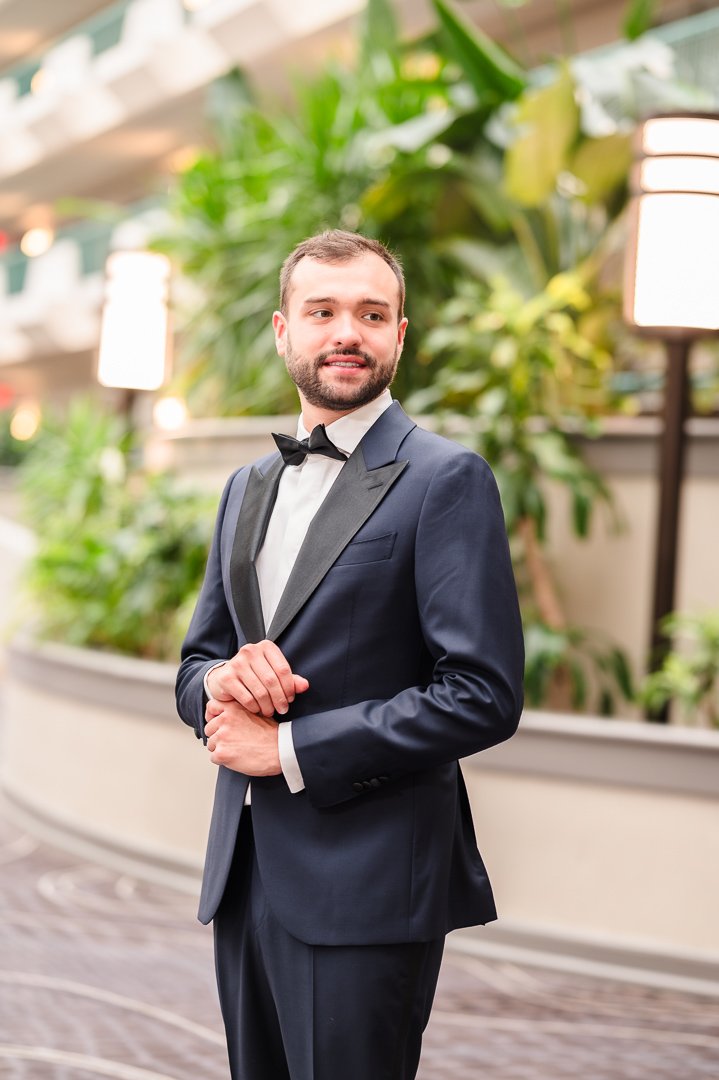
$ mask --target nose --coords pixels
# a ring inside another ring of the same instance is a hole
[[[357,321],[350,312],[345,312],[335,321],[334,330],[334,345],[345,347],[357,347],[362,340],[361,327]]]

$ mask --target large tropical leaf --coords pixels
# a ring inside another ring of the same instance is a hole
[[[631,0],[625,12],[623,23],[624,36],[629,40],[635,40],[651,28],[661,5],[659,0]]]
[[[568,154],[578,136],[580,115],[575,98],[573,79],[567,66],[563,65],[556,80],[548,85],[526,92],[518,103],[514,120],[521,133],[507,151],[505,162],[505,182],[508,193],[521,205],[529,207],[538,206],[547,200],[555,189],[558,175],[566,166]]]
[[[621,185],[627,181],[632,158],[631,135],[617,133],[601,138],[584,140],[578,147],[569,164],[569,168],[573,175],[582,182],[583,189],[582,198],[589,203],[604,202]]]
[[[360,51],[361,65],[363,69],[374,66],[379,58],[391,57],[395,63],[398,56],[399,34],[393,4],[388,0],[367,0],[360,29]]]
[[[464,76],[473,87],[481,101],[489,99],[493,102],[511,101],[517,98],[526,86],[527,80],[524,70],[512,60],[504,50],[477,27],[473,25],[451,0],[431,0],[437,13],[448,49],[460,65]]]

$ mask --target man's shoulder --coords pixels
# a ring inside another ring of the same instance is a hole
[[[484,458],[475,451],[465,445],[438,433],[424,428],[417,424],[407,436],[403,444],[402,450],[411,457],[411,461],[424,462],[433,469],[443,465],[472,468],[490,469]]]

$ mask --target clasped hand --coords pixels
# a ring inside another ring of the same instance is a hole
[[[207,682],[211,695],[205,712],[207,747],[212,762],[252,776],[278,775],[281,771],[278,747],[278,734],[275,713],[284,715],[297,694],[308,690],[309,684],[305,678],[294,674],[280,649],[271,641],[265,640],[258,643],[244,645],[233,658],[210,672]]]

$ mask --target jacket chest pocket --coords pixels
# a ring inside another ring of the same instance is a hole
[[[347,546],[335,562],[333,566],[348,565],[353,565],[387,560],[391,558],[397,536],[397,532],[390,532],[380,536],[354,541]]]

